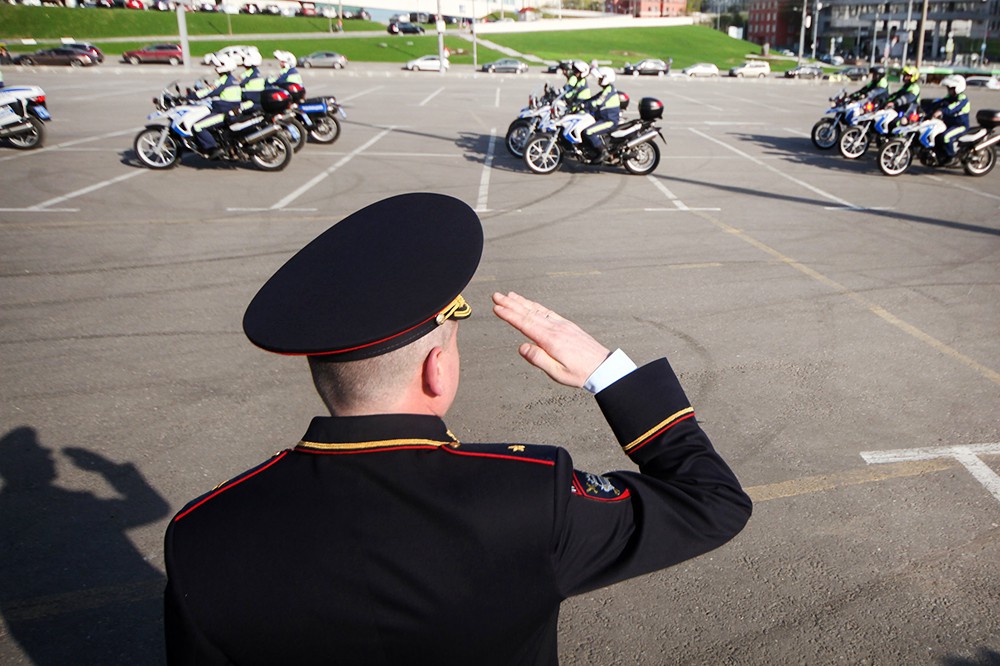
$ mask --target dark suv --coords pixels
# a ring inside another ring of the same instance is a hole
[[[89,43],[65,43],[63,47],[77,50],[91,57],[91,59],[97,63],[102,63],[105,58],[103,52],[97,47]]]
[[[425,30],[423,27],[412,23],[404,22],[396,22],[394,23],[390,23],[387,30],[390,34],[424,34]]]

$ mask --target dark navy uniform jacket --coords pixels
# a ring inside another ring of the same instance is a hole
[[[167,585],[164,610],[170,664],[557,664],[557,619],[560,602],[568,597],[681,562],[722,545],[740,531],[751,513],[751,502],[703,432],[669,364],[664,358],[638,369],[599,393],[596,398],[623,449],[639,470],[595,475],[575,470],[569,454],[562,447],[457,443],[439,418],[417,415],[315,418],[301,443],[189,504],[171,521],[166,538]]]

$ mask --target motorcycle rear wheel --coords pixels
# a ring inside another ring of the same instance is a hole
[[[833,119],[825,118],[817,122],[813,127],[811,133],[811,140],[815,147],[822,150],[828,150],[833,148],[838,142],[840,138],[840,130],[839,126]]]
[[[251,162],[258,168],[264,171],[279,171],[284,169],[290,161],[294,150],[286,135],[281,132],[264,139],[250,147]]]
[[[622,164],[629,173],[637,175],[644,175],[650,173],[655,170],[660,160],[660,152],[657,145],[651,140],[640,144],[625,153],[622,158]]]
[[[523,158],[526,164],[531,171],[538,174],[549,174],[557,170],[562,161],[563,153],[557,141],[553,141],[551,136],[542,134],[531,138],[524,147],[524,154]],[[548,145],[552,142],[551,147]]]
[[[300,121],[294,118],[289,118],[282,122],[282,130],[293,149],[293,152],[298,152],[304,147],[307,137],[307,133],[305,128]]]
[[[963,168],[968,175],[975,176],[982,176],[990,172],[996,164],[996,150],[992,146],[982,150],[971,152],[963,162]]]
[[[531,135],[531,122],[524,119],[516,119],[510,125],[507,131],[505,139],[505,145],[509,153],[516,158],[523,158],[524,152],[524,148]]]
[[[34,149],[41,146],[45,136],[44,123],[40,120],[32,116],[28,116],[26,120],[32,127],[19,135],[7,137],[6,141],[15,149],[24,150]]]
[[[867,151],[870,141],[868,133],[857,127],[850,127],[841,133],[841,135],[838,146],[842,156],[848,159],[856,159],[862,156]]]
[[[885,175],[892,176],[897,176],[907,171],[912,162],[913,156],[913,152],[906,142],[901,140],[891,140],[884,145],[879,152],[878,160],[879,168]]]
[[[328,114],[314,119],[315,127],[309,131],[309,136],[318,143],[325,144],[330,144],[336,141],[339,137],[341,130],[340,122],[335,116]]]
[[[180,155],[179,145],[170,132],[169,127],[161,128],[148,128],[140,132],[136,137],[134,143],[134,150],[140,162],[149,168],[159,170],[173,167],[178,163]]]

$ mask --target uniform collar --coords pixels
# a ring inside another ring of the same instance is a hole
[[[383,415],[340,417],[315,417],[296,450],[310,452],[322,452],[380,450],[404,447],[421,447],[458,446],[459,442],[449,430],[441,419],[435,416],[408,414],[387,414]]]

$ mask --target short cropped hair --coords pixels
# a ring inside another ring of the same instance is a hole
[[[404,391],[421,367],[428,353],[435,347],[445,347],[457,327],[457,322],[449,320],[431,332],[409,344],[390,352],[366,359],[347,362],[337,362],[326,356],[318,355],[308,357],[310,368],[317,391],[332,413],[372,405],[386,404],[391,402]]]

